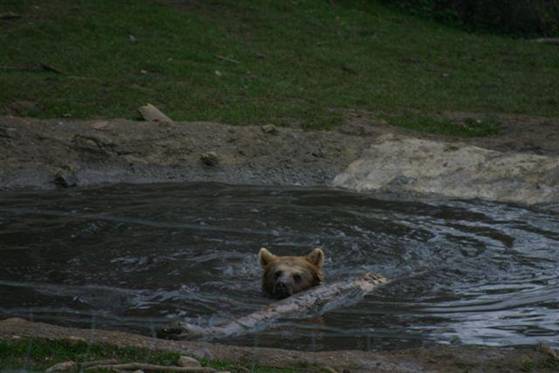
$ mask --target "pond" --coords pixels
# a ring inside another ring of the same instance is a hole
[[[326,255],[325,270],[327,281],[346,279],[370,270],[396,280],[352,306],[336,310],[312,321],[285,320],[282,326],[260,333],[218,342],[309,350],[356,349],[390,349],[434,343],[456,343],[506,346],[544,343],[559,346],[559,215],[517,206],[477,201],[394,201],[363,194],[323,188],[234,186],[219,184],[195,183],[191,184],[126,185],[97,188],[33,192],[0,192],[0,317],[17,316],[69,326],[128,330],[150,335],[174,318],[207,325],[245,315],[273,301],[262,295],[257,254],[260,247],[267,247],[278,255],[303,255],[313,247],[322,246]]]

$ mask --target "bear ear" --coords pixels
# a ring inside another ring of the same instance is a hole
[[[306,259],[313,264],[318,267],[322,267],[322,266],[324,262],[324,253],[322,249],[320,248],[314,248],[306,257]]]
[[[275,257],[270,251],[265,248],[261,248],[258,255],[261,266],[264,267],[268,265]]]

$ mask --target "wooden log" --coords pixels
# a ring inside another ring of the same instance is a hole
[[[18,19],[22,17],[22,15],[17,13],[11,12],[6,12],[4,13],[0,13],[0,20],[11,20]]]
[[[173,123],[173,121],[153,105],[148,103],[144,106],[138,108],[138,110],[142,116],[146,121],[151,121],[159,123]]]
[[[102,360],[99,360],[83,362],[79,364],[81,369],[85,369],[90,367],[102,365],[111,365],[118,364],[118,361],[115,359],[106,359]]]
[[[319,286],[266,306],[253,313],[233,320],[223,325],[205,327],[184,322],[178,322],[167,328],[160,331],[159,336],[175,339],[188,339],[213,340],[253,333],[271,328],[281,319],[305,319],[320,316],[337,308],[349,306],[359,302],[364,296],[380,286],[389,283],[387,279],[380,275],[372,273],[367,273],[356,279]]]
[[[217,58],[224,61],[230,62],[236,64],[240,64],[240,61],[230,58],[219,55],[216,55],[216,59]]]
[[[15,65],[14,66],[4,65],[0,65],[0,70],[4,71],[25,72],[51,72],[59,74],[64,74],[61,70],[51,65],[43,63],[37,64]]]
[[[125,371],[135,371],[140,370],[146,372],[173,372],[196,373],[213,373],[217,371],[213,368],[201,367],[188,367],[166,366],[152,364],[142,363],[138,363],[134,362],[132,363],[115,364],[105,365],[100,365],[90,366],[85,369],[85,371],[96,371],[101,370],[118,371],[116,372]]]
[[[541,38],[537,39],[533,39],[534,42],[545,44],[559,45],[559,38]]]

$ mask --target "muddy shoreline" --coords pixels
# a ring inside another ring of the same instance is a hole
[[[24,338],[41,338],[53,340],[77,341],[91,343],[106,343],[119,347],[130,347],[177,352],[200,359],[222,360],[232,363],[254,363],[277,368],[293,368],[301,372],[318,370],[315,368],[329,368],[335,371],[364,372],[486,372],[512,372],[531,367],[543,372],[552,371],[557,363],[551,349],[537,346],[533,348],[502,348],[467,346],[432,345],[419,348],[391,351],[360,351],[356,350],[312,352],[304,352],[271,348],[233,346],[200,342],[163,340],[129,333],[96,329],[82,329],[58,326],[15,318],[0,320],[0,340],[6,340]]]
[[[110,120],[78,120],[56,119],[46,120],[12,117],[0,117],[0,190],[51,189],[73,187],[86,187],[125,183],[221,182],[230,184],[296,186],[334,186],[396,199],[412,199],[424,197],[473,198],[557,208],[559,201],[559,125],[551,119],[515,117],[504,118],[500,136],[460,139],[443,136],[412,133],[356,114],[343,126],[334,131],[307,131],[291,128],[279,128],[271,125],[255,126],[234,126],[209,122],[182,122],[170,123],[140,122],[120,119]]]
[[[3,116],[0,120],[0,190],[35,189],[51,189],[60,187],[87,186],[121,183],[206,182],[219,182],[235,184],[292,185],[326,185],[345,167],[358,156],[371,141],[371,137],[361,137],[323,131],[315,132],[269,127],[248,126],[242,127],[203,122],[164,124],[123,120],[95,121],[38,120]]]

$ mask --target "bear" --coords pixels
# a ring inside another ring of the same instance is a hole
[[[324,261],[324,252],[319,248],[315,248],[311,252],[304,256],[277,256],[273,254],[266,248],[261,248],[258,255],[260,264],[263,270],[262,279],[262,287],[263,291],[273,298],[280,299],[286,298],[294,294],[318,285],[322,283],[324,278],[322,269]]]

